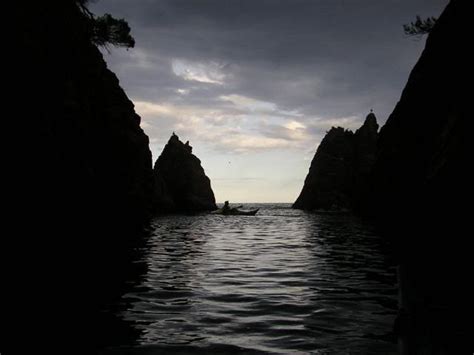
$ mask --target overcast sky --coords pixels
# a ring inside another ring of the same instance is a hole
[[[402,25],[410,22],[417,16],[438,16],[449,0],[102,0],[89,6],[95,14],[110,13],[129,22],[136,44],[134,50],[114,49],[104,55],[109,67],[115,72],[142,119],[142,127],[149,136],[154,160],[158,157],[173,131],[184,141],[189,140],[209,177],[218,202],[294,202],[301,189],[312,158],[325,132],[334,125],[356,130],[372,107],[381,125],[385,122],[399,98],[410,71],[424,47],[425,37],[418,41],[404,36]]]

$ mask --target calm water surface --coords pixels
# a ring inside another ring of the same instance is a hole
[[[235,353],[394,354],[398,353],[392,332],[396,309],[396,280],[394,267],[388,261],[386,244],[371,229],[353,217],[346,215],[319,215],[291,209],[289,205],[249,205],[245,208],[262,207],[256,216],[228,216],[210,215],[188,216],[166,216],[155,219],[153,232],[144,251],[143,260],[149,267],[142,281],[122,298],[127,308],[119,314],[141,332],[136,345],[126,349],[131,353]]]

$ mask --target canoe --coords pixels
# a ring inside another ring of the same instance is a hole
[[[231,209],[225,213],[224,214],[222,209],[219,209],[215,211],[211,212],[212,214],[229,215],[239,215],[254,216],[259,210],[259,208],[256,208],[258,209],[243,211],[245,210]]]

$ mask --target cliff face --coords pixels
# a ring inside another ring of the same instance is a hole
[[[388,211],[394,211],[402,208],[418,219],[422,208],[428,208],[432,212],[438,211],[447,212],[448,208],[456,208],[461,198],[470,184],[467,183],[465,169],[467,161],[467,95],[463,85],[469,84],[465,74],[471,71],[467,61],[467,51],[464,40],[467,40],[465,19],[466,15],[462,13],[466,1],[451,1],[428,38],[425,49],[411,74],[399,101],[380,133],[377,159],[374,170],[375,192],[378,204]],[[378,217],[392,219],[391,215],[384,212]]]
[[[154,166],[155,190],[154,194],[155,202],[155,207],[158,212],[165,212],[186,213],[193,212],[208,211],[216,209],[215,197],[211,188],[210,181],[206,175],[200,161],[196,156],[192,154],[192,148],[188,142],[182,143],[177,136],[173,134],[164,149]]]
[[[140,127],[140,117],[135,113],[133,105],[119,85],[117,77],[108,69],[99,50],[90,42],[86,22],[75,1],[51,2],[30,2],[24,6],[19,26],[23,31],[21,39],[22,58],[29,61],[19,72],[23,83],[21,97],[24,104],[18,107],[25,130],[16,132],[16,147],[24,148],[25,154],[21,158],[16,203],[21,209],[20,223],[25,227],[17,230],[13,239],[22,243],[17,249],[23,254],[12,260],[33,263],[29,279],[31,289],[42,290],[35,297],[34,305],[27,309],[37,319],[50,318],[51,326],[42,328],[54,337],[55,341],[85,344],[92,340],[96,324],[97,308],[115,291],[125,274],[122,267],[129,257],[129,245],[138,239],[136,232],[150,217],[153,179],[151,155],[148,145],[148,138]],[[79,334],[67,328],[81,325],[88,316],[89,323],[78,341]],[[52,336],[41,337],[39,343],[51,340]]]
[[[354,139],[354,150],[355,154],[353,181],[352,194],[351,198],[353,211],[359,213],[368,209],[369,205],[370,187],[371,189],[370,181],[372,174],[372,170],[375,162],[378,137],[378,130],[379,126],[374,114],[370,113],[367,117],[362,127],[355,132]]]
[[[468,281],[473,279],[469,241],[470,218],[467,206],[471,205],[472,181],[467,170],[471,160],[467,145],[469,101],[467,91],[471,84],[472,63],[468,62],[471,38],[468,34],[468,1],[453,1],[447,7],[427,39],[425,50],[411,73],[400,100],[380,133],[378,153],[374,171],[374,213],[381,228],[397,247],[400,264],[400,283],[402,311],[399,324],[404,346],[412,353],[429,353],[450,354],[471,353],[473,348],[472,339],[473,294]]]
[[[302,191],[293,206],[295,208],[311,210],[316,209],[335,210],[352,209],[359,205],[358,199],[365,194],[367,187],[367,177],[370,173],[375,157],[378,125],[374,113],[369,113],[362,127],[354,133],[339,127],[331,129],[323,139],[314,157]]]
[[[33,115],[28,119],[35,131],[33,152],[38,159],[29,160],[33,164],[37,163],[42,167],[34,170],[33,176],[51,189],[51,197],[61,199],[68,208],[84,202],[88,205],[81,213],[97,212],[101,214],[118,214],[129,222],[144,222],[149,214],[152,186],[152,163],[147,137],[140,127],[140,117],[134,112],[134,106],[122,89],[116,76],[108,69],[101,53],[90,41],[87,32],[87,23],[74,1],[65,1],[53,9],[42,5],[33,10],[26,25],[25,47],[29,57],[31,75],[29,84],[25,89],[26,98],[31,99]]]
[[[354,153],[353,148],[353,132],[344,129],[340,127],[332,128],[326,135],[322,141],[312,161],[309,172],[305,180],[304,186],[298,198],[292,208],[305,209],[331,209],[348,208],[350,204],[350,190],[352,179],[352,165]]]

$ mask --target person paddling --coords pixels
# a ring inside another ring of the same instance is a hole
[[[224,206],[222,208],[222,214],[228,214],[232,212],[233,211],[237,210],[237,209],[242,207],[241,205],[233,208],[230,207],[229,202],[230,201],[225,201]]]
[[[222,208],[222,213],[225,214],[229,213],[231,210],[230,206],[229,205],[229,201],[225,201],[224,206]]]

